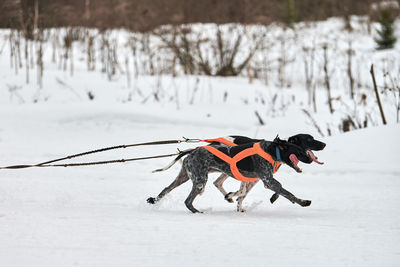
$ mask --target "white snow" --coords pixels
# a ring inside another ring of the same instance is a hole
[[[385,52],[373,52],[372,36],[359,29],[354,33],[354,47],[361,47],[362,52],[355,61],[363,83],[356,96],[368,93],[368,105],[363,108],[348,100],[347,89],[340,84],[345,82],[344,70],[338,68],[332,90],[333,97],[342,96],[334,104],[336,113],[329,115],[323,84],[317,83],[318,114],[311,113],[325,134],[323,138],[302,110],[309,108],[301,69],[302,57],[298,58],[287,70],[293,84],[291,88],[277,88],[275,75],[269,86],[257,80],[250,84],[246,78],[216,78],[189,76],[139,76],[131,88],[127,88],[124,76],[115,77],[110,82],[102,73],[85,71],[84,52],[77,50],[74,76],[60,70],[50,62],[51,46],[47,43],[43,89],[36,86],[35,70],[31,69],[31,83],[26,85],[23,68],[17,76],[10,67],[8,46],[1,46],[9,31],[1,30],[0,57],[0,166],[35,163],[101,147],[159,140],[188,138],[211,138],[229,135],[243,135],[272,140],[278,133],[282,138],[299,133],[308,133],[327,143],[326,150],[315,153],[325,165],[301,164],[304,173],[299,174],[286,166],[281,167],[275,178],[299,198],[312,200],[311,207],[302,208],[281,197],[272,206],[269,201],[272,194],[259,183],[244,201],[245,213],[236,213],[236,204],[227,203],[212,183],[218,174],[211,174],[204,194],[196,199],[193,205],[204,214],[192,214],[183,203],[191,188],[190,181],[173,191],[155,206],[147,204],[146,199],[157,194],[174,180],[181,166],[177,164],[165,172],[153,174],[152,170],[167,165],[172,158],[100,166],[59,168],[38,168],[15,170],[0,170],[0,266],[304,266],[398,266],[400,259],[400,159],[399,126],[396,122],[395,100],[390,91],[381,96],[390,125],[382,126],[371,88],[367,87],[369,63],[380,64],[378,82],[382,86],[382,65],[395,63],[394,76],[398,71],[398,48]],[[172,153],[199,144],[182,144],[132,148],[92,155],[72,162],[127,158]],[[364,113],[369,115],[372,122],[367,129],[340,134],[337,126],[343,115],[352,115],[354,120],[363,119]],[[337,20],[301,26],[299,36],[314,37],[309,32],[337,32],[342,26]],[[239,187],[238,181],[229,178],[225,185],[228,191],[236,191]],[[338,44],[342,49],[336,61],[344,61],[343,49],[347,46]],[[266,121],[264,126],[259,125],[255,111]],[[87,92],[93,92],[95,98],[90,102]],[[279,46],[274,48],[271,58],[277,55]],[[294,50],[289,51],[294,54],[301,50],[301,44]],[[154,100],[153,93],[159,94],[160,102]],[[327,128],[332,130],[333,136],[327,137]],[[123,39],[117,30],[114,37]],[[389,63],[382,62],[382,58],[390,59]],[[368,64],[361,64],[366,57]]]
[[[244,202],[247,213],[236,213],[234,204],[227,203],[211,182],[218,176],[211,174],[205,193],[193,203],[205,214],[191,214],[182,203],[190,191],[191,181],[173,191],[155,207],[146,203],[146,198],[157,194],[172,181],[179,170],[178,164],[167,172],[152,174],[151,170],[167,164],[170,159],[149,160],[135,163],[90,167],[0,170],[0,258],[3,266],[158,266],[208,265],[215,266],[243,265],[262,266],[270,265],[283,266],[396,266],[400,259],[400,214],[397,209],[400,202],[399,125],[383,127],[366,129],[322,139],[328,146],[317,155],[326,165],[302,165],[304,174],[298,174],[288,167],[283,167],[275,176],[285,187],[299,197],[313,200],[311,207],[303,208],[281,198],[272,206],[269,201],[272,191],[266,191],[261,184],[257,185]],[[227,130],[203,119],[190,121],[176,117],[170,121],[168,109],[160,108],[155,116],[151,110],[147,113],[134,107],[118,106],[104,108],[103,104],[81,105],[27,105],[0,109],[1,132],[0,155],[2,165],[38,162],[103,146],[173,138],[183,135],[194,138],[213,137],[226,134],[247,132],[234,124]],[[89,158],[94,159],[129,157],[174,152],[176,145],[157,148],[141,147]],[[226,183],[228,190],[234,191],[240,184],[232,179]],[[262,128],[258,132],[267,138],[273,138],[275,133]],[[293,128],[291,133],[303,132]]]

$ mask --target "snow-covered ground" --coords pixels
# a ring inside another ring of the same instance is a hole
[[[43,88],[37,87],[37,65],[30,65],[30,82],[26,85],[24,68],[18,69],[18,74],[11,68],[7,29],[0,31],[0,151],[0,166],[35,163],[101,147],[159,140],[187,138],[210,138],[236,134],[272,140],[278,133],[282,138],[299,133],[308,133],[327,143],[326,150],[316,153],[325,165],[302,165],[303,173],[299,174],[284,165],[275,176],[284,187],[300,198],[313,200],[311,207],[303,208],[280,197],[272,206],[268,200],[272,194],[259,183],[244,201],[245,213],[236,213],[236,204],[228,203],[212,184],[218,174],[210,175],[205,193],[193,203],[203,214],[190,214],[183,202],[192,187],[190,181],[173,191],[155,206],[147,204],[146,199],[157,194],[174,179],[180,168],[179,163],[166,172],[152,174],[152,170],[166,165],[172,158],[158,159],[130,163],[85,167],[0,170],[0,266],[243,266],[397,266],[400,261],[400,204],[399,126],[396,122],[396,103],[398,95],[382,88],[391,86],[387,77],[383,80],[383,73],[392,69],[393,78],[398,80],[398,46],[393,50],[374,52],[373,36],[360,24],[352,34],[342,34],[342,21],[333,20],[309,25],[298,24],[297,37],[290,37],[286,43],[289,62],[284,70],[292,86],[283,88],[277,86],[277,63],[281,56],[279,42],[272,42],[270,58],[272,71],[268,86],[262,78],[249,83],[247,78],[215,78],[196,76],[140,75],[128,86],[124,70],[109,79],[101,71],[88,72],[86,68],[84,44],[75,43],[75,71],[72,76],[51,62],[51,38],[44,45],[44,65]],[[304,83],[302,46],[314,38],[318,42],[315,65],[316,72],[317,114],[308,104]],[[197,144],[133,148],[92,155],[75,161],[88,161],[168,154]],[[323,79],[320,43],[326,41],[341,49],[332,50],[332,93],[335,114],[329,113]],[[345,73],[346,43],[349,39],[358,50],[353,63],[355,75],[361,84],[354,101],[349,99]],[[376,64],[377,77],[388,126],[382,126],[368,74],[370,63]],[[341,134],[338,127],[347,115],[361,124],[365,117],[369,117],[369,128]],[[239,182],[230,178],[225,185],[229,192],[238,189]],[[129,49],[120,44],[120,68]],[[271,41],[283,31],[270,26]],[[121,31],[113,31],[117,39],[125,40]],[[31,51],[38,51],[35,43]],[[257,116],[264,120],[262,126]],[[327,138],[329,129],[333,135]],[[312,120],[304,111],[310,112]]]
[[[25,40],[21,34],[5,29],[0,29],[0,105],[42,103],[48,102],[63,104],[95,101],[125,103],[146,108],[150,105],[173,107],[192,117],[194,108],[207,116],[218,116],[210,106],[224,106],[219,110],[229,110],[228,114],[233,114],[244,108],[253,122],[257,123],[256,111],[266,124],[276,126],[275,117],[289,117],[293,114],[297,114],[295,122],[307,120],[311,124],[315,121],[323,136],[342,132],[343,120],[351,118],[350,128],[361,128],[364,123],[373,126],[381,125],[381,120],[369,70],[373,63],[387,121],[397,122],[400,94],[394,89],[400,82],[400,42],[392,49],[377,51],[374,39],[379,28],[377,23],[368,23],[368,18],[352,16],[351,20],[352,32],[344,31],[344,20],[339,18],[332,18],[325,21],[295,24],[293,30],[274,24],[266,26],[254,25],[244,26],[233,24],[219,26],[227,51],[233,49],[235,39],[238,35],[242,37],[234,67],[242,62],[261,35],[265,34],[261,48],[256,52],[247,69],[242,71],[240,78],[212,78],[201,76],[184,76],[181,65],[174,60],[174,53],[162,43],[160,37],[153,33],[145,34],[128,32],[123,30],[111,30],[100,32],[94,29],[86,30],[81,28],[49,29],[44,31],[43,42]],[[200,36],[204,59],[214,68],[218,66],[215,48],[217,24],[194,24],[185,26],[191,29],[187,37],[193,44]],[[330,77],[331,96],[334,113],[330,114],[327,98],[324,52],[323,46],[327,46],[327,72]],[[310,102],[306,86],[307,75],[311,86],[316,93],[316,114]],[[75,38],[70,50],[65,48],[64,41],[70,32]],[[38,66],[40,50],[43,55],[43,80],[39,79],[40,70]],[[350,99],[350,88],[349,69],[353,75],[354,99]],[[396,20],[394,28],[396,36],[400,35],[400,20]],[[258,79],[250,79],[253,71],[257,70]],[[92,70],[88,71],[88,61],[90,57],[95,58],[90,62]],[[93,47],[88,49],[88,42],[93,39]],[[312,118],[305,114],[304,110],[310,112]],[[172,76],[173,70],[178,76]],[[88,51],[93,51],[89,58]]]
[[[258,184],[245,201],[246,213],[236,213],[234,204],[227,203],[211,182],[218,176],[211,174],[205,193],[193,203],[205,214],[191,214],[182,203],[190,191],[190,181],[174,191],[154,207],[146,203],[146,198],[157,194],[172,181],[179,169],[178,164],[167,172],[152,174],[151,170],[166,165],[170,159],[151,160],[133,163],[90,167],[5,170],[0,171],[0,261],[2,266],[188,266],[239,266],[247,264],[255,266],[396,266],[400,260],[400,215],[398,206],[400,202],[399,125],[394,125],[356,131],[328,138],[319,138],[328,144],[326,149],[318,154],[325,165],[302,165],[304,173],[298,174],[288,167],[283,167],[275,176],[286,188],[299,197],[313,200],[311,207],[303,208],[281,198],[272,206],[269,202],[270,192]],[[214,121],[194,116],[190,119],[175,115],[168,108],[159,108],[156,113],[138,107],[84,103],[72,105],[25,105],[17,107],[0,107],[0,153],[1,165],[32,163],[104,146],[174,138],[184,135],[192,138],[215,137],[226,134],[253,134],[252,130],[237,124],[225,122],[219,125]],[[156,147],[141,147],[89,157],[90,160],[139,156],[175,152],[176,145]],[[259,128],[257,136],[271,139],[278,131],[285,136],[306,131],[307,125],[298,128],[288,126],[286,130]],[[240,183],[231,179],[225,186],[232,192]]]

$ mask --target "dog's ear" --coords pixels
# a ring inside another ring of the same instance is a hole
[[[295,143],[297,141],[297,137],[290,137],[288,141],[291,143]]]
[[[277,135],[274,140],[273,142],[278,144],[282,143],[282,141],[279,137],[279,135]]]
[[[278,138],[277,137],[274,141],[274,142],[278,148],[282,151],[284,151],[288,149],[288,147],[286,141],[284,141]]]

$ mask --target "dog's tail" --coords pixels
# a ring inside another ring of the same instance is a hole
[[[157,169],[152,171],[152,173],[159,172],[167,170],[171,167],[184,156],[188,154],[194,150],[192,149],[186,149],[188,150],[180,151],[179,154],[173,161],[163,168]]]

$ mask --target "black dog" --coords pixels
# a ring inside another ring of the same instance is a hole
[[[208,173],[217,171],[233,177],[234,176],[231,170],[230,165],[220,159],[203,147],[201,147],[188,151],[184,153],[189,155],[184,159],[182,168],[176,179],[155,198],[148,198],[147,202],[153,204],[160,200],[164,196],[172,190],[191,179],[193,183],[192,189],[185,202],[186,207],[194,213],[200,212],[193,207],[193,200],[204,190],[208,177]],[[240,161],[238,164],[239,170],[245,177],[258,178],[263,182],[265,187],[286,198],[292,202],[305,207],[311,204],[311,200],[303,200],[296,197],[291,193],[284,189],[280,183],[273,178],[273,174],[274,166],[268,161],[256,154],[245,158],[244,168],[239,167]],[[297,165],[299,160],[306,163],[311,163],[313,160],[302,148],[289,142],[277,138],[272,142],[262,140],[258,143],[262,150],[270,155],[277,162],[279,158],[282,163],[287,164],[298,172],[302,171]],[[231,146],[211,145],[231,157],[252,146],[251,143],[237,146]]]
[[[242,182],[238,191],[234,192],[227,193],[223,187],[223,184],[229,176],[223,173],[214,182],[214,184],[223,195],[228,202],[233,202],[233,197],[237,197],[237,211],[243,212],[242,203],[244,199],[252,188],[256,185],[258,181],[252,182]],[[308,134],[300,134],[289,137],[288,142],[292,143],[302,148],[313,161],[319,164],[324,164],[318,161],[318,159],[311,150],[317,151],[321,150],[325,148],[326,144],[320,141],[314,139],[314,137]],[[235,144],[238,145],[253,143],[261,141],[260,139],[254,139],[243,136],[229,136],[228,139]],[[279,194],[274,194],[271,198],[271,204],[278,198]]]

